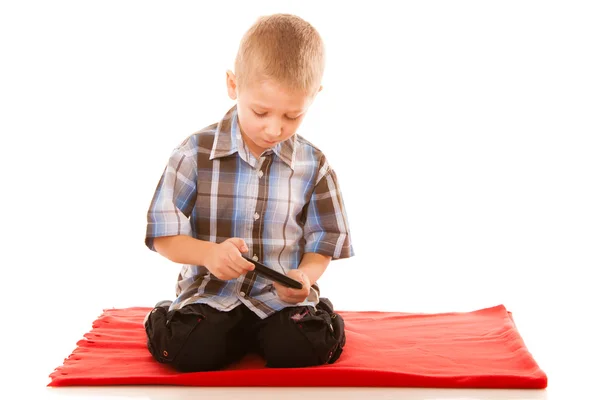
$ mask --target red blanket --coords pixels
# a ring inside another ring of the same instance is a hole
[[[296,369],[265,369],[259,357],[251,355],[224,371],[193,373],[179,373],[153,360],[147,349],[142,321],[149,308],[108,309],[93,324],[93,328],[77,346],[67,360],[50,375],[50,386],[99,385],[172,385],[207,386],[355,386],[470,388],[546,388],[547,377],[530,354],[516,328],[509,312],[502,305],[467,313],[415,314],[384,312],[339,312],[345,320],[347,340],[345,350],[334,365]]]

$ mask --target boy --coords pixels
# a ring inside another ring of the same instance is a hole
[[[308,141],[295,133],[321,86],[324,64],[324,47],[318,32],[301,18],[284,13],[260,18],[242,38],[235,64],[235,72],[226,72],[227,95],[238,103],[220,121],[190,136],[174,150],[159,182],[148,212],[146,246],[174,262],[184,264],[178,278],[175,301],[159,302],[144,320],[149,351],[158,362],[170,364],[179,371],[205,371],[221,369],[252,351],[264,357],[267,367],[302,367],[332,363],[339,357],[345,342],[343,321],[326,298],[319,299],[318,280],[331,260],[354,256],[347,220],[335,173],[322,153]],[[289,289],[254,273],[254,266],[242,256],[254,259],[302,283],[302,289]]]

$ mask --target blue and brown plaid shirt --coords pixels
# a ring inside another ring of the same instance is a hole
[[[188,235],[201,240],[219,243],[233,237],[243,238],[250,250],[245,255],[261,262],[273,269],[284,273],[299,266],[303,254],[312,252],[330,256],[334,259],[346,258],[354,255],[343,201],[335,173],[320,150],[297,134],[256,158],[249,150],[242,138],[238,123],[237,110],[234,106],[220,122],[191,135],[173,151],[157,187],[148,211],[146,245],[154,251],[153,238],[177,235]],[[205,303],[221,311],[228,311],[243,303],[262,318],[291,305],[280,300],[271,282],[251,272],[229,281],[219,280],[202,265],[183,265],[176,286],[176,298],[171,308],[175,310],[191,303]],[[315,283],[304,305],[314,305],[318,302],[319,288]]]

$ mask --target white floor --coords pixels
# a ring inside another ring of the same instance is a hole
[[[453,391],[429,389],[393,389],[381,388],[377,389],[363,388],[344,388],[340,389],[330,388],[323,389],[313,388],[297,388],[284,390],[275,388],[257,389],[207,388],[208,389],[185,388],[111,388],[99,390],[52,390],[48,395],[48,399],[65,399],[70,398],[93,399],[137,399],[160,400],[197,399],[235,399],[262,400],[301,399],[324,399],[357,400],[374,399],[372,400],[391,399],[463,400],[472,399],[503,400],[512,399],[534,400],[564,398],[569,397],[560,397],[548,396],[545,391],[530,392],[526,391],[458,390]]]

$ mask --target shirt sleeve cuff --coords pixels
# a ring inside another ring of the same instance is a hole
[[[181,235],[192,236],[189,220],[186,219],[182,221],[177,223],[149,223],[147,226],[147,231],[145,241],[146,246],[153,251],[157,251],[154,247],[154,239],[158,237],[174,236]]]
[[[347,258],[351,257],[355,255],[354,250],[349,237],[347,234],[317,232],[313,232],[306,239],[305,253],[310,252],[332,257],[332,260]]]

